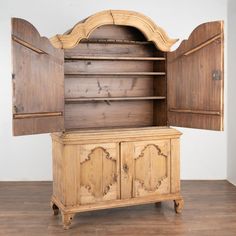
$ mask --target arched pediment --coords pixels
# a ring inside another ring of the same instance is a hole
[[[173,39],[169,38],[165,31],[156,25],[151,19],[147,17],[142,14],[132,11],[116,10],[107,10],[95,14],[89,17],[75,25],[72,29],[64,34],[55,36],[51,38],[51,43],[57,48],[62,48],[66,49],[75,47],[82,39],[87,39],[94,30],[99,27],[105,25],[115,25],[128,26],[136,28],[142,32],[145,36],[147,40],[153,42],[157,48],[163,51],[170,51],[171,47],[179,39]]]

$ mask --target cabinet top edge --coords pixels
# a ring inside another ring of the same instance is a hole
[[[179,136],[183,134],[179,131],[173,128],[165,127],[148,127],[144,128],[128,128],[114,129],[92,130],[69,131],[63,132],[52,133],[51,135],[52,139],[58,139],[58,138],[62,141],[71,141],[92,140],[113,139],[121,139],[119,140],[130,138],[149,137],[153,138],[156,136],[160,137],[175,136],[179,137]]]

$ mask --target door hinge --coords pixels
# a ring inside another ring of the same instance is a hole
[[[219,70],[214,70],[212,73],[212,79],[215,80],[221,80],[221,71]]]
[[[18,112],[18,109],[16,105],[14,105],[13,108],[13,112],[16,113]]]

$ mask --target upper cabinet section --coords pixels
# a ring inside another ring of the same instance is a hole
[[[153,42],[156,47],[162,51],[170,51],[171,47],[178,39],[170,39],[167,35],[164,30],[159,27],[149,18],[139,13],[131,11],[117,10],[107,10],[95,14],[89,17],[75,25],[71,30],[62,35],[57,35],[50,39],[53,45],[58,48],[62,48],[67,49],[75,47],[82,39],[88,39],[91,33],[97,28],[101,26],[108,25],[113,25],[130,26],[135,28],[142,32],[145,36],[147,41]]]
[[[74,130],[79,130],[119,128],[132,128],[165,126],[169,125],[214,130],[223,130],[223,79],[224,75],[223,56],[223,22],[213,22],[202,24],[193,31],[188,40],[184,40],[176,51],[171,52],[171,47],[178,40],[169,38],[167,34],[149,18],[137,12],[118,10],[110,10],[97,13],[76,24],[72,29],[61,35],[57,35],[50,39],[40,36],[39,32],[28,22],[22,19],[12,18],[13,98],[13,127],[14,135],[22,135]]]
[[[167,75],[168,87],[168,120],[170,125],[193,128],[197,128],[213,130],[223,130],[223,88],[224,74],[223,55],[224,51],[223,44],[223,21],[216,21],[203,24],[199,26],[193,31],[188,40],[184,40],[176,51],[167,53],[167,57],[168,61],[167,65],[168,77]]]
[[[48,39],[40,36],[37,30],[28,22],[22,19],[12,18],[12,52],[13,72],[12,76],[13,88],[13,129],[14,135],[23,135],[59,131],[64,129],[64,54],[63,50],[54,48]]]

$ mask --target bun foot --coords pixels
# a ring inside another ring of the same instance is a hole
[[[184,200],[181,198],[179,199],[174,200],[174,204],[175,212],[179,214],[180,213],[181,213],[184,207]]]
[[[62,214],[62,218],[63,228],[65,230],[69,229],[73,219],[74,215],[75,214],[65,213],[60,213]]]
[[[58,215],[59,213],[59,209],[55,203],[51,202],[50,201],[50,205],[53,211],[54,216],[55,215]]]

